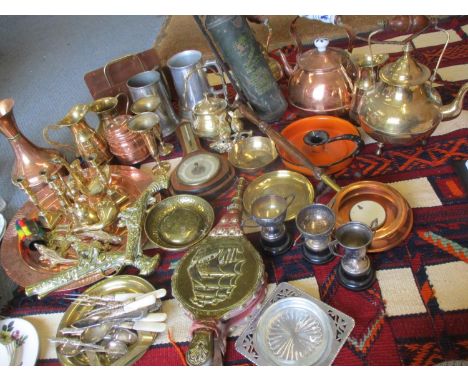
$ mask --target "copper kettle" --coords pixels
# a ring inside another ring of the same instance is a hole
[[[291,35],[296,39],[297,47],[296,65],[293,69],[289,64],[283,52],[279,51],[280,56],[286,73],[289,78],[288,97],[290,104],[304,111],[308,114],[325,114],[339,116],[343,116],[347,114],[350,108],[353,90],[353,82],[356,77],[357,70],[347,51],[337,48],[328,47],[329,40],[325,38],[319,38],[314,41],[315,49],[303,52],[302,44],[295,31],[295,22],[293,22],[290,29]]]
[[[412,43],[407,43],[404,48],[404,53],[396,62],[387,64],[380,70],[378,83],[362,95],[359,106],[359,121],[363,129],[373,138],[379,142],[379,147],[377,154],[381,153],[383,144],[410,145],[423,140],[430,136],[442,120],[454,118],[461,113],[464,96],[468,90],[468,82],[462,86],[452,103],[443,106],[439,94],[432,86],[432,79],[436,76],[426,66],[417,62],[411,55]]]

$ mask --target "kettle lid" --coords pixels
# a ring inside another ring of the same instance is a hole
[[[314,72],[329,71],[337,69],[342,65],[343,56],[340,49],[332,48],[328,48],[329,43],[329,39],[325,38],[317,38],[314,42],[316,49],[310,50],[301,54],[297,61],[298,65],[304,70]]]
[[[391,85],[400,86],[411,86],[423,84],[429,79],[431,73],[428,67],[419,63],[412,57],[410,53],[413,49],[409,42],[404,48],[404,55],[393,63],[390,63],[384,66],[380,72],[380,78],[385,82]]]

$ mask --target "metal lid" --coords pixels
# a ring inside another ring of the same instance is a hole
[[[228,103],[224,99],[212,96],[208,96],[205,92],[204,99],[199,102],[195,105],[193,110],[196,115],[210,115],[218,113],[226,109]]]
[[[320,71],[318,72],[335,70],[341,66],[343,58],[340,50],[333,48],[328,48],[329,40],[326,38],[317,38],[314,42],[316,49],[310,50],[300,55],[297,62],[301,68],[307,71]]]
[[[391,85],[398,86],[411,86],[423,84],[429,79],[431,73],[428,67],[419,63],[412,57],[410,53],[413,49],[411,45],[407,44],[405,47],[403,56],[393,63],[388,64],[383,67],[380,72],[380,76],[381,80]]]

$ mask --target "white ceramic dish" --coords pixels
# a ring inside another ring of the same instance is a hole
[[[36,330],[32,324],[24,319],[16,318],[9,318],[0,320],[0,366],[6,366],[10,365],[10,356],[5,345],[15,340],[17,347],[14,366],[34,366],[38,357],[39,347],[39,338]]]

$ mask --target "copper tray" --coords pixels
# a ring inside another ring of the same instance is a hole
[[[384,208],[386,215],[386,219],[382,226],[375,231],[373,240],[368,250],[369,253],[382,252],[395,247],[401,243],[408,236],[412,229],[413,223],[413,215],[412,210],[402,195],[392,187],[379,182],[367,181],[360,181],[344,187],[337,193],[335,198],[332,202],[332,208],[336,215],[336,228],[350,221],[350,210],[355,204],[365,200],[370,200],[378,203]]]
[[[8,225],[2,245],[0,249],[0,263],[9,277],[17,284],[23,287],[39,282],[68,267],[62,265],[51,268],[47,268],[37,260],[33,252],[23,247],[18,241],[15,226],[16,220],[23,218],[34,218],[38,216],[38,210],[29,200],[17,212],[13,217]],[[141,193],[153,180],[151,176],[133,167],[127,166],[111,166],[111,181],[113,185],[117,185],[121,189],[125,191],[129,199],[127,204],[136,200]],[[59,203],[54,194],[47,186],[38,192],[38,198],[40,203],[47,208],[53,206],[58,207]],[[80,280],[66,286],[58,291],[63,291],[70,290],[86,286],[99,280],[106,277],[100,273]],[[114,227],[110,229],[113,233],[123,234],[124,240],[121,246],[125,246],[126,232]]]

